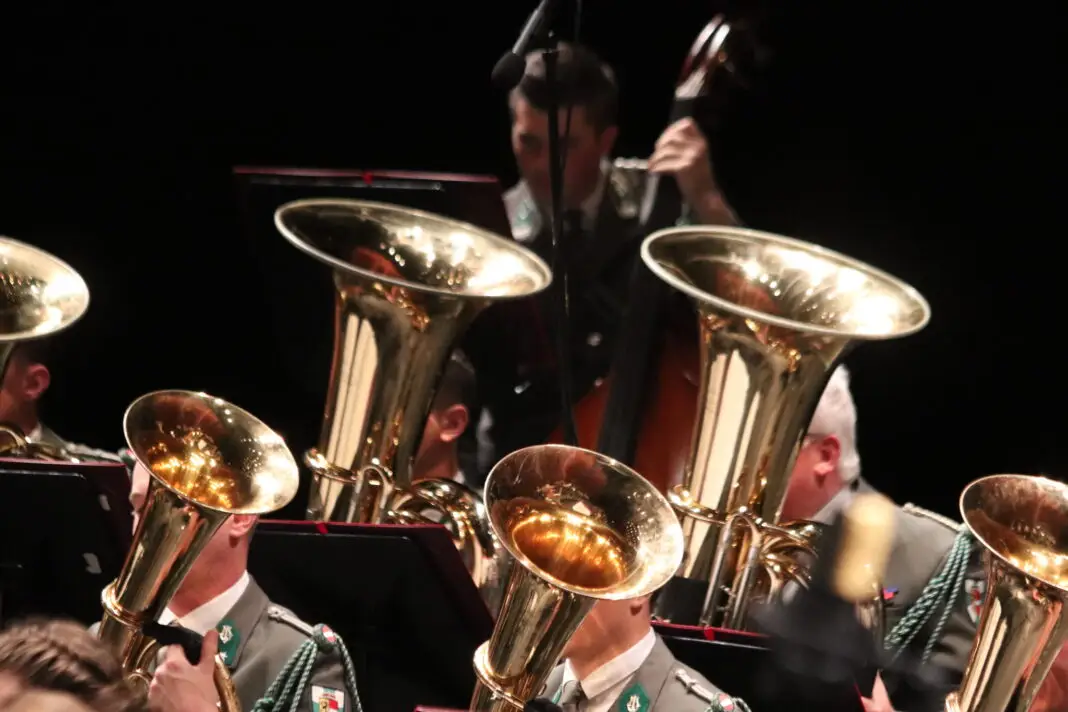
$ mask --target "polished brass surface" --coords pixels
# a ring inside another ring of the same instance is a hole
[[[510,562],[509,557],[492,532],[481,496],[474,490],[459,482],[436,478],[415,481],[405,489],[396,491],[385,519],[391,522],[405,524],[441,524],[449,530],[453,541],[491,613],[496,615],[505,582],[504,574]]]
[[[475,226],[425,212],[381,203],[336,199],[301,200],[279,207],[274,220],[279,231],[295,247],[331,268],[336,286],[335,347],[319,447],[304,455],[314,477],[307,515],[309,519],[374,523],[384,521],[395,489],[406,489],[411,481],[410,469],[441,374],[457,340],[480,311],[496,300],[531,296],[545,289],[552,279],[549,269],[537,256],[512,241]]]
[[[74,324],[88,310],[90,295],[86,283],[72,267],[49,253],[19,241],[0,236],[0,378],[6,370],[8,361],[17,346],[26,341],[53,336]],[[46,445],[27,441],[22,432],[7,424],[0,424],[0,456],[39,459],[66,460],[66,454]]]
[[[147,684],[158,644],[141,633],[144,623],[157,620],[181,584],[200,552],[227,518],[233,514],[262,515],[283,508],[295,495],[299,480],[297,464],[281,437],[252,415],[231,404],[206,394],[183,391],[160,391],[141,396],[129,406],[123,422],[127,444],[140,464],[150,472],[151,478],[132,545],[118,578],[101,595],[104,613],[97,635],[117,653],[129,678]],[[225,666],[216,661],[216,683],[224,704],[233,692]],[[240,705],[222,708],[239,712]]]
[[[1043,682],[1055,658],[1068,639],[1068,485],[1041,477],[1007,474],[984,477],[970,484],[961,494],[960,507],[964,522],[984,549],[987,573],[987,585],[976,636],[959,689],[946,699],[946,712],[1026,712]]]
[[[742,228],[704,226],[665,229],[647,237],[642,246],[642,259],[657,276],[692,299],[698,311],[702,363],[698,407],[689,462],[681,482],[668,495],[682,519],[686,549],[679,576],[708,583],[708,595],[699,620],[675,620],[740,629],[747,626],[747,613],[766,553],[776,550],[781,531],[775,530],[801,439],[829,376],[847,349],[859,341],[898,338],[917,332],[927,324],[931,311],[921,295],[894,277],[848,257],[802,241]]]
[[[543,445],[521,449],[506,456],[493,468],[486,483],[485,501],[494,535],[514,561],[492,636],[475,654],[477,682],[470,708],[471,712],[499,712],[519,710],[541,689],[572,635],[597,600],[623,600],[651,594],[668,580],[682,561],[682,531],[668,501],[640,475],[610,458],[582,449],[561,445]]]

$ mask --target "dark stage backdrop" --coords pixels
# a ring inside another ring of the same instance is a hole
[[[0,232],[37,244],[69,260],[89,280],[93,299],[90,314],[69,336],[47,404],[47,421],[68,437],[107,447],[120,446],[122,410],[139,393],[161,388],[203,389],[242,404],[295,440],[315,436],[321,414],[315,399],[291,397],[299,388],[271,357],[282,340],[331,339],[330,333],[306,333],[300,324],[266,324],[248,245],[240,230],[230,167],[236,164],[432,170],[494,174],[513,181],[504,97],[489,85],[489,72],[500,53],[512,43],[534,1],[518,3],[254,4],[130,12],[76,9],[28,9],[5,19],[5,46],[13,50],[0,91]],[[957,493],[969,479],[992,472],[1068,472],[1060,405],[1061,221],[1051,219],[1060,121],[1052,44],[1053,18],[1015,7],[1012,21],[987,11],[898,4],[886,10],[814,2],[768,5],[773,62],[757,79],[755,90],[730,104],[711,139],[720,180],[747,223],[837,248],[901,276],[928,296],[935,316],[926,332],[903,341],[867,345],[850,357],[860,415],[860,443],[866,474],[889,494],[954,513]],[[697,32],[717,9],[716,4],[669,0],[652,4],[587,0],[581,36],[617,67],[623,89],[621,154],[647,155],[664,123],[678,65]],[[310,288],[279,273],[271,277],[282,292]]]

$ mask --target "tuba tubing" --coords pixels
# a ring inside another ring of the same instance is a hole
[[[487,480],[485,499],[493,532],[514,560],[491,638],[476,650],[474,664],[477,680],[469,712],[517,712],[538,693],[565,650],[566,645],[597,600],[625,600],[651,594],[667,581],[682,560],[682,532],[668,501],[644,478],[615,460],[587,450],[563,445],[538,445],[509,453],[493,468]]]
[[[690,299],[696,306],[700,331],[701,365],[698,406],[688,465],[668,496],[681,518],[685,543],[684,561],[677,575],[658,597],[655,615],[676,623],[746,629],[749,604],[767,594],[760,583],[780,576],[773,572],[788,548],[801,555],[814,555],[812,546],[780,529],[779,519],[797,450],[829,376],[845,353],[858,342],[903,337],[925,328],[931,309],[919,293],[893,276],[848,257],[799,240],[743,228],[706,226],[663,229],[644,239],[641,258],[654,274]]]
[[[158,620],[202,550],[232,514],[261,515],[281,509],[295,496],[299,480],[297,464],[281,437],[252,415],[231,404],[207,394],[184,391],[158,391],[141,396],[130,405],[124,417],[125,436],[131,452],[151,477],[130,550],[118,577],[102,591],[103,616],[96,635],[117,654],[129,681],[146,689],[159,643],[142,632],[146,622]],[[225,664],[216,656],[214,678],[224,712],[240,712],[241,707]]]
[[[979,478],[964,489],[960,499],[960,508],[965,525],[984,550],[987,581],[976,635],[960,686],[945,699],[945,712],[1027,712],[1061,649],[1068,639],[1068,485],[1038,476],[1003,474]]]

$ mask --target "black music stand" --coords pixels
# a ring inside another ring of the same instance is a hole
[[[779,704],[770,704],[764,699],[766,682],[761,673],[768,665],[769,650],[765,646],[763,636],[731,630],[655,623],[654,628],[678,660],[701,673],[711,682],[729,694],[745,700],[754,712],[775,712]],[[820,712],[864,712],[856,687],[848,686],[839,691],[835,689],[835,698],[828,706],[821,708]]]
[[[130,483],[126,466],[116,463],[73,463],[0,459],[0,622],[35,615],[72,618],[87,625],[101,619],[100,593],[119,573],[132,537],[132,520],[128,497]]]
[[[260,523],[251,546],[249,571],[272,600],[291,609],[309,623],[324,623],[334,628],[345,641],[356,667],[357,685],[364,708],[381,712],[411,712],[418,703],[467,709],[475,682],[472,663],[475,650],[492,634],[493,621],[445,528],[434,525],[377,525],[266,521]]]

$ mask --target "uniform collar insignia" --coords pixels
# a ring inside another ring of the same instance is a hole
[[[236,661],[238,651],[241,640],[241,632],[233,621],[229,619],[223,619],[216,628],[219,635],[219,642],[218,653],[226,664],[228,668],[233,668]]]
[[[884,588],[882,592],[883,601],[888,603],[894,599],[897,595],[899,590],[896,588]]]
[[[639,683],[635,683],[624,691],[618,700],[616,708],[616,712],[648,712],[650,705],[650,700],[643,686]]]

